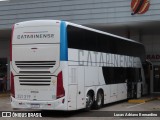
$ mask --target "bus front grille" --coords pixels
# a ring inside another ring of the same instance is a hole
[[[51,82],[51,77],[37,77],[31,76],[28,76],[24,77],[19,77],[19,81],[20,85],[34,86],[49,86]]]

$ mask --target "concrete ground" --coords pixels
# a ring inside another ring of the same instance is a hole
[[[37,112],[42,114],[42,118],[19,118],[17,119],[19,120],[23,120],[28,119],[33,120],[31,119],[38,120],[51,120],[55,119],[72,120],[83,120],[81,119],[88,120],[129,120],[138,120],[136,119],[145,120],[160,120],[160,117],[147,117],[148,116],[142,117],[138,117],[120,116],[116,116],[130,113],[133,115],[135,115],[141,113],[146,113],[144,114],[152,113],[156,113],[160,116],[160,100],[156,99],[158,100],[153,100],[148,102],[140,103],[128,103],[128,101],[127,100],[114,103],[106,105],[102,108],[98,110],[92,110],[88,112],[86,112],[82,110],[69,112],[59,111],[49,111],[31,110],[26,110],[20,109],[22,110],[17,110],[15,111],[22,112],[22,111],[34,113]],[[1,95],[0,98],[0,112],[3,111],[13,111],[10,104],[10,97],[7,95]],[[2,118],[1,116],[0,120],[11,120],[16,119],[18,118]]]

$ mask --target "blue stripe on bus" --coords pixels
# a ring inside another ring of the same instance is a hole
[[[60,61],[68,61],[68,50],[67,37],[66,24],[64,21],[61,21],[60,28]]]

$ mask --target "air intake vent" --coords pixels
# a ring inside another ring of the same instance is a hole
[[[37,73],[50,73],[50,71],[21,71],[18,73],[32,73],[30,74]]]
[[[15,63],[18,68],[22,68],[23,69],[27,68],[31,68],[34,69],[32,68],[37,69],[42,68],[46,68],[46,69],[54,67],[54,66],[56,63],[56,61],[16,61]]]
[[[51,81],[51,77],[38,77],[28,76],[26,77],[19,77],[20,86],[21,85],[34,86],[49,86]]]

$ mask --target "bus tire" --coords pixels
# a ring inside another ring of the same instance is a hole
[[[89,91],[86,96],[86,106],[85,110],[88,111],[90,110],[93,104],[94,100],[94,93],[90,91]]]
[[[104,102],[104,94],[102,90],[99,90],[97,93],[96,102],[95,100],[94,107],[95,109],[99,109],[103,106]]]

